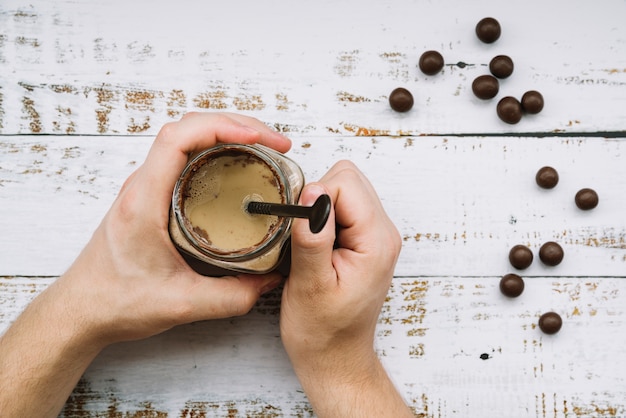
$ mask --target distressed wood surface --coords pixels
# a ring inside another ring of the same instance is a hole
[[[601,8],[591,0],[511,3],[479,1],[467,6],[457,1],[426,2],[327,0],[313,3],[281,1],[264,4],[241,0],[201,6],[190,0],[177,3],[115,0],[103,3],[86,1],[24,2],[5,0],[0,11],[0,65],[1,71],[0,128],[3,133],[155,134],[161,125],[190,110],[228,110],[254,114],[284,131],[310,134],[371,135],[508,132],[587,132],[624,130],[626,101],[626,29],[622,23],[626,5],[622,0],[603,1]],[[513,127],[500,122],[495,115],[495,101],[482,102],[472,96],[471,83],[476,76],[487,73],[486,65],[497,54],[508,54],[515,60],[515,73],[501,83],[501,95],[521,96],[527,90],[536,89],[546,94],[546,110]],[[482,44],[473,33],[476,22],[486,15],[496,15],[503,25],[503,36],[493,45]],[[414,92],[416,108],[407,115],[396,115],[387,104],[389,92],[401,85]],[[427,78],[416,69],[420,54],[429,49],[439,50],[448,64],[440,75]],[[460,69],[458,62],[471,64]]]
[[[295,143],[289,155],[302,166],[308,180],[316,180],[338,159],[352,159],[370,177],[403,238],[403,249],[378,326],[376,348],[401,392],[418,417],[626,417],[626,219],[626,168],[624,152],[626,133],[626,4],[623,0],[527,2],[464,1],[232,1],[212,4],[189,1],[32,1],[2,0],[0,10],[0,332],[6,328],[33,297],[62,274],[86,242],[115,197],[125,178],[140,165],[159,127],[189,111],[234,111],[251,115],[288,134]],[[279,292],[267,294],[246,317],[186,325],[144,341],[114,345],[102,353],[84,375],[62,413],[62,417],[308,417],[314,415],[282,349],[278,328]],[[495,117],[495,101],[482,102],[472,97],[471,82],[496,54],[508,54],[515,60],[515,73],[502,83],[498,98],[536,88],[547,98],[544,112],[506,126]],[[525,273],[525,293],[514,301],[499,294],[498,278],[512,270],[506,258],[510,247],[521,242],[536,251],[548,239],[562,243],[566,256],[561,266],[549,268],[536,261]],[[492,14],[503,25],[503,37],[491,46],[479,43],[473,32],[477,20]],[[447,64],[441,74],[427,78],[416,69],[420,54],[429,48],[441,51]],[[415,95],[415,108],[406,114],[394,113],[388,106],[388,93],[402,85]],[[600,194],[600,205],[590,213],[577,210],[572,197],[582,187],[592,187]],[[539,315],[553,309],[564,318],[563,330],[548,337],[535,327]],[[535,172],[543,165],[553,165],[562,177],[557,188],[546,192],[534,183]]]

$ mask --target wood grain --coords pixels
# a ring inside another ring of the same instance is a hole
[[[293,135],[294,146],[288,155],[303,167],[307,181],[317,180],[336,162],[342,159],[352,159],[371,180],[404,241],[396,274],[401,275],[439,276],[472,276],[504,274],[508,269],[508,251],[515,244],[526,244],[536,252],[545,241],[557,240],[565,249],[565,261],[557,268],[547,267],[536,261],[524,274],[534,276],[623,276],[626,260],[626,226],[624,222],[626,166],[623,162],[624,141],[593,138],[570,138],[456,137],[356,138],[300,137]],[[148,138],[37,137],[5,136],[0,148],[0,217],[7,220],[0,242],[4,273],[8,275],[61,275],[86,242],[113,200],[126,177],[141,164],[152,141]],[[533,177],[542,165],[552,165],[559,171],[561,180],[555,189],[548,191],[538,188]],[[574,194],[583,187],[595,188],[600,196],[600,206],[589,212],[580,211],[574,204]],[[31,261],[36,253],[37,263]]]
[[[189,0],[174,8],[170,2],[136,2],[129,11],[127,2],[113,1],[100,6],[84,1],[39,2],[30,6],[10,0],[0,9],[0,27],[8,28],[0,43],[1,90],[0,133],[108,134],[155,134],[162,125],[191,110],[227,110],[253,114],[283,131],[317,135],[373,136],[388,135],[505,133],[622,132],[625,127],[626,52],[623,42],[626,32],[620,17],[626,15],[626,5],[618,0],[604,2],[601,8],[588,1],[555,1],[549,7],[538,1],[511,6],[485,1],[460,16],[450,11],[458,3],[451,0],[435,4],[416,2],[409,4],[373,3],[364,8],[359,1],[323,2],[315,7],[279,2],[273,8],[260,8],[242,0],[195,8]],[[505,52],[516,62],[514,75],[502,82],[499,98],[509,94],[519,98],[528,89],[543,91],[547,102],[545,111],[512,127],[497,120],[494,100],[483,102],[472,96],[471,81],[486,72],[491,57]],[[475,23],[486,13],[498,15],[505,33],[496,45],[482,45],[473,34]],[[387,104],[389,92],[400,85],[412,91],[416,99],[415,109],[404,116],[395,114]],[[436,77],[427,77],[416,68],[420,54],[429,48],[441,51],[448,65]],[[216,15],[238,17],[216,19]]]
[[[190,111],[231,111],[255,116],[294,140],[289,156],[301,165],[308,181],[319,179],[338,159],[352,159],[371,180],[404,241],[393,282],[379,319],[376,340],[377,352],[417,417],[530,417],[541,418],[626,417],[626,371],[621,363],[626,354],[626,194],[624,152],[626,133],[626,1],[497,2],[492,0],[384,1],[339,0],[254,2],[247,0],[220,2],[169,1],[2,0],[0,12],[0,333],[32,299],[67,269],[110,206],[125,178],[139,167],[160,127]],[[184,325],[147,340],[110,346],[95,360],[68,400],[61,417],[314,417],[282,347],[278,326],[279,290],[266,295],[246,317]],[[537,260],[523,273],[527,288],[517,300],[504,297],[497,288],[501,275],[514,271],[506,258],[513,244],[526,244],[535,252],[548,239],[562,244],[566,259],[557,267],[546,267]],[[547,101],[544,111],[511,126],[500,121],[495,114],[496,101],[509,94],[518,97],[531,88],[541,91]],[[492,101],[480,101],[470,92],[472,79],[487,72],[488,61],[497,54],[509,54],[516,64],[513,75],[500,83],[500,94]],[[473,32],[477,20],[489,15],[499,19],[504,33],[495,45],[480,44]],[[447,63],[440,75],[426,76],[416,67],[422,51],[438,49]],[[402,85],[415,95],[415,107],[406,114],[395,113],[388,105],[388,93]],[[554,336],[543,335],[536,325],[540,315],[551,309],[564,317],[563,329]],[[601,205],[585,213],[574,207],[574,193],[585,186],[596,189]],[[545,164],[559,170],[560,184],[549,192],[536,186],[533,176]]]

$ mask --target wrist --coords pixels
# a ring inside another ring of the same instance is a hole
[[[290,356],[293,367],[302,385],[307,391],[324,389],[331,390],[335,387],[350,387],[361,384],[374,377],[379,372],[380,362],[373,347],[350,347],[350,349],[342,349],[338,347],[331,350],[307,350]]]
[[[342,367],[328,368],[316,370],[312,367],[299,368],[296,372],[304,390],[317,416],[321,418],[327,417],[350,416],[405,417],[414,416],[393,384],[377,356],[373,355],[358,362],[346,362]]]

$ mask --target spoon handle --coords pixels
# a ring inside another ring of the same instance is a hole
[[[316,233],[320,232],[326,223],[330,213],[331,207],[331,200],[328,195],[324,194],[319,196],[314,205],[309,207],[305,206],[282,204],[252,201],[248,203],[246,209],[249,213],[287,217],[308,218],[311,232]]]
[[[250,201],[247,206],[247,211],[251,213],[287,217],[309,218],[310,208],[301,206],[264,202]]]

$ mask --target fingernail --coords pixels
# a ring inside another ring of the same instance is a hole
[[[260,289],[260,294],[262,295],[267,293],[274,289],[280,285],[283,279],[282,278],[278,278],[276,279],[271,281]]]
[[[326,190],[321,186],[317,184],[313,183],[306,186],[301,196],[301,204],[305,206],[309,206],[313,205],[319,196],[326,193]]]

